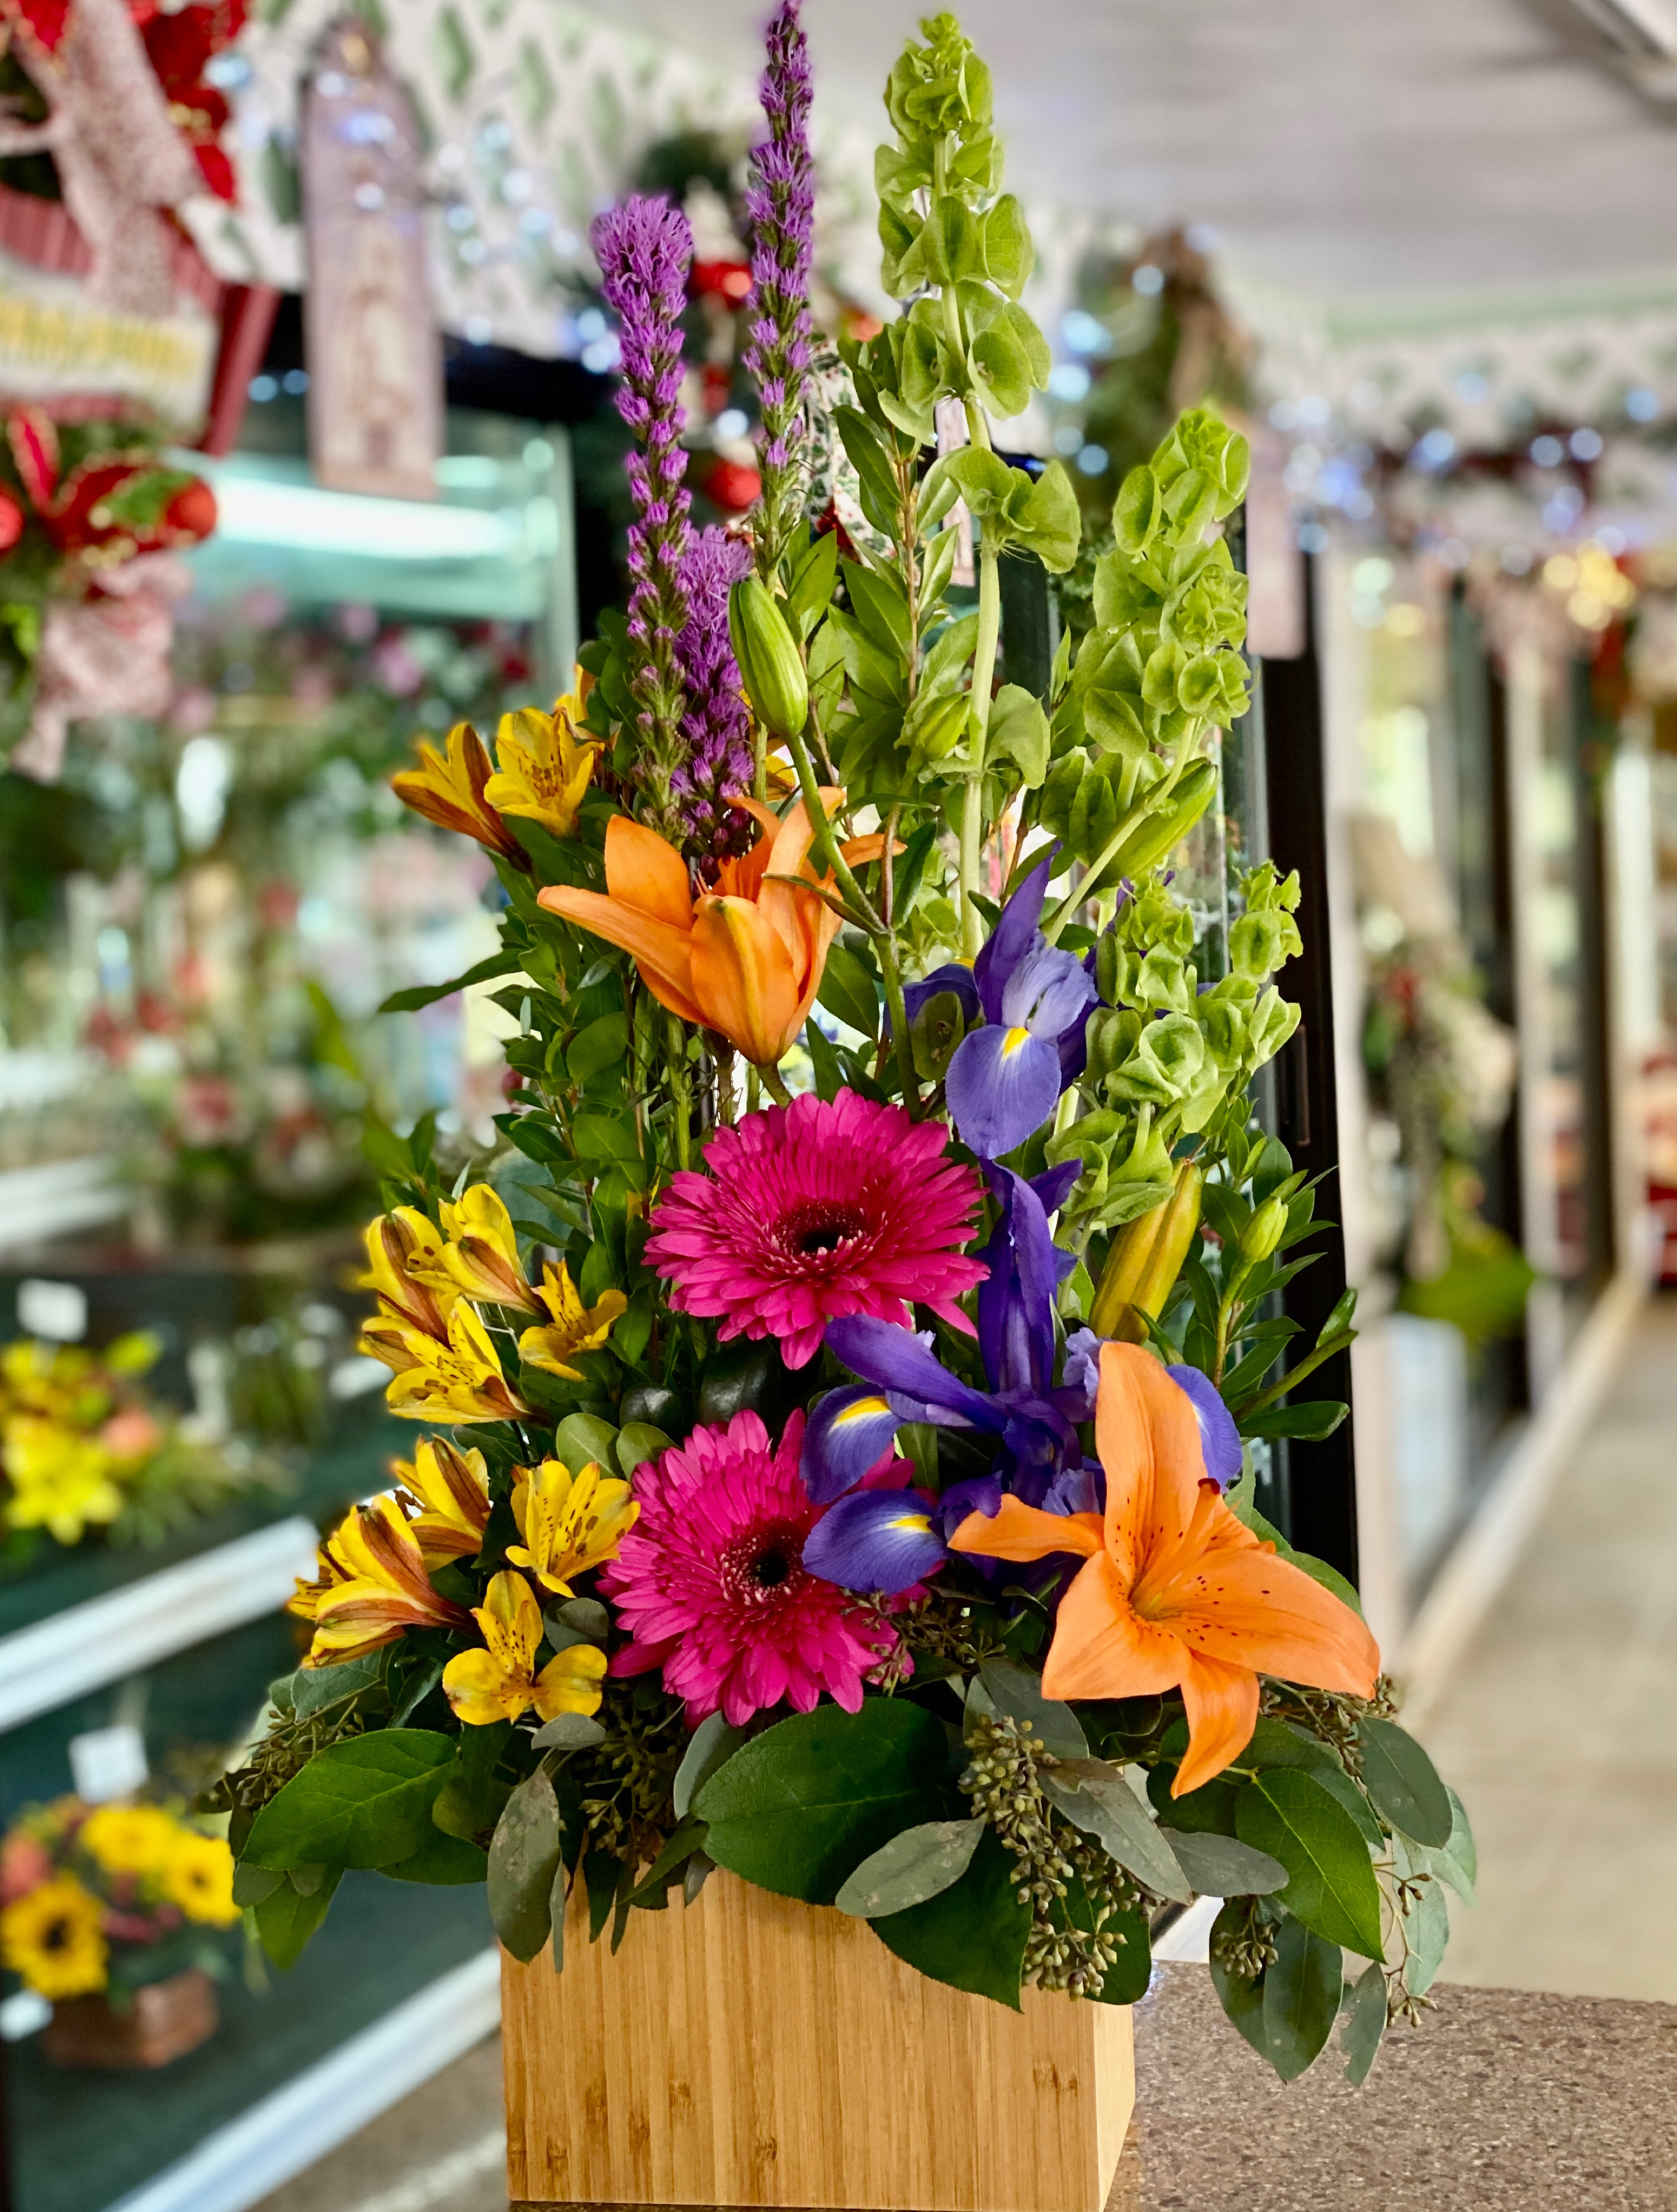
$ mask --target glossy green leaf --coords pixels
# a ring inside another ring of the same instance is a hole
[[[258,1814],[240,1856],[252,1864],[284,1869],[324,1862],[337,1867],[378,1868],[410,1857],[434,1833],[430,1809],[455,1752],[453,1738],[431,1730],[387,1729],[332,1744],[316,1754]]]
[[[1285,1437],[1303,1441],[1321,1441],[1337,1431],[1350,1410],[1345,1401],[1317,1400],[1303,1405],[1271,1407],[1242,1418],[1238,1425],[1243,1437],[1273,1438]]]
[[[566,1416],[555,1431],[553,1455],[574,1475],[590,1463],[597,1464],[608,1473],[616,1463],[616,1448],[619,1432],[613,1425],[594,1415],[579,1413]]]
[[[391,1879],[436,1886],[467,1886],[485,1881],[489,1864],[487,1853],[477,1843],[438,1830],[411,1857],[379,1870]]]
[[[523,955],[504,949],[487,957],[458,976],[441,984],[416,986],[393,993],[382,1002],[377,1011],[382,1015],[418,1011],[478,983],[516,973],[522,964]]]
[[[705,1782],[694,1798],[695,1809],[710,1826],[706,1849],[717,1863],[778,1893],[830,1905],[848,1873],[900,1830],[937,1816],[948,1750],[943,1729],[924,1709],[896,1700],[869,1698],[854,1715],[828,1705],[782,1722],[751,1740]]]
[[[559,1809],[552,1784],[544,1768],[538,1768],[513,1792],[501,1816],[489,1852],[487,1893],[489,1912],[501,1942],[513,1955],[526,1965],[538,1954],[551,1929],[551,1891],[561,1858],[562,1835]]]
[[[1368,1847],[1353,1818],[1314,1774],[1299,1769],[1262,1771],[1242,1794],[1236,1815],[1239,1839],[1276,1859],[1288,1870],[1289,1881],[1279,1899],[1297,1919],[1332,1942],[1375,1959],[1382,1954],[1379,1892]]]
[[[1393,1722],[1370,1717],[1364,1719],[1358,1731],[1363,1751],[1363,1779],[1369,1796],[1388,1822],[1413,1842],[1434,1850],[1448,1845],[1455,1823],[1450,1798],[1426,1753],[1416,1740]]]
[[[861,957],[841,941],[830,946],[817,995],[820,1004],[842,1022],[872,1042],[877,1041],[879,1024],[879,994],[872,973]]]
[[[671,1447],[674,1440],[662,1429],[645,1422],[629,1422],[619,1431],[614,1446],[615,1457],[618,1469],[624,1477],[631,1477],[637,1468]]]
[[[1210,1979],[1227,2018],[1260,2057],[1268,2057],[1263,2023],[1263,1978],[1249,1978],[1231,1973],[1219,1960],[1220,1940],[1224,1935],[1238,1932],[1244,1924],[1244,1909],[1232,1903],[1224,1905],[1213,1923],[1210,1940]]]
[[[253,1921],[264,1952],[276,1966],[285,1971],[294,1966],[308,1942],[325,1918],[341,1877],[341,1869],[334,1868],[310,1894],[301,1894],[287,1881],[253,1908]]]
[[[627,1054],[629,1040],[627,1016],[621,1012],[609,1012],[585,1027],[573,1042],[566,1055],[567,1070],[573,1082],[580,1085],[623,1060]]]
[[[842,1884],[835,1900],[839,1910],[856,1917],[872,1919],[886,1917],[923,1903],[948,1888],[965,1873],[987,1823],[983,1815],[974,1818],[934,1821],[901,1832],[858,1866]]]
[[[898,1957],[928,1978],[1018,2009],[1020,1974],[1031,1921],[1030,1906],[1018,1901],[1014,1860],[992,1831],[980,1837],[969,1867],[956,1883],[920,1905],[868,1923],[877,1936]]]

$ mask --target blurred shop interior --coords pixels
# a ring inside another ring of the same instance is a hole
[[[710,45],[657,9],[335,8],[192,3],[155,20],[191,28],[154,64],[200,155],[147,274],[71,222],[52,155],[0,152],[0,1887],[43,1844],[29,1820],[64,1797],[188,1805],[259,1729],[269,1682],[295,1664],[299,1626],[283,1609],[325,1526],[412,1441],[383,1405],[384,1369],[357,1353],[362,1223],[378,1208],[380,1170],[422,1121],[460,1166],[495,1144],[504,1039],[520,1023],[494,969],[493,872],[480,851],[405,812],[388,787],[416,747],[567,688],[578,643],[622,598],[625,434],[611,404],[617,346],[586,242],[592,212],[636,184],[683,203],[696,233],[685,383],[696,521],[738,516],[758,490],[740,351],[750,278],[740,190],[755,100],[744,10]],[[1317,869],[1304,1026],[1261,1104],[1302,1164],[1327,1176],[1340,1239],[1308,1297],[1360,1293],[1342,1429],[1276,1443],[1265,1510],[1350,1573],[1418,1714],[1450,1711],[1451,1686],[1663,1283],[1677,1285],[1677,279],[1426,303],[1414,283],[1376,313],[1310,319],[1185,198],[1144,216],[1067,171],[1032,179],[1033,311],[1056,347],[1051,384],[1014,426],[1020,454],[1066,458],[1093,527],[1180,407],[1207,399],[1249,431],[1257,465],[1239,538],[1251,582],[1255,710],[1224,743],[1224,806],[1181,861],[1221,914],[1230,878],[1261,854]],[[349,1875],[368,1894],[281,1974],[222,1916],[214,2031],[158,2072],[81,2069],[51,2046],[50,2003],[13,1973],[0,2007],[15,2212],[240,2212],[494,2032],[498,1975],[483,1897]],[[827,127],[817,253],[828,334],[867,334],[885,307],[866,206],[872,116],[860,92]],[[18,115],[39,109],[21,0],[0,64]],[[1638,99],[1585,42],[1553,62],[1602,99]],[[1088,564],[1064,580],[1056,618],[1074,631],[1090,622]],[[878,7],[862,10],[871,82],[897,30]],[[346,145],[329,118],[350,79],[366,128]]]

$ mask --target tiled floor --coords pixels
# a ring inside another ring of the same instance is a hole
[[[1425,1724],[1429,1749],[1467,1802],[1480,1847],[1479,1909],[1458,1913],[1443,1978],[1465,1983],[1586,1996],[1677,2001],[1677,1298],[1646,1310],[1625,1361],[1487,1622]]]
[[[1639,1324],[1625,1367],[1553,1493],[1528,1549],[1453,1683],[1434,1706],[1425,1732],[1435,1759],[1468,1803],[1480,1848],[1480,1906],[1458,1911],[1444,1978],[1477,1985],[1677,2002],[1677,1298],[1651,1306]],[[498,2044],[492,2040],[263,2204],[256,2212],[500,2212],[505,2205]]]

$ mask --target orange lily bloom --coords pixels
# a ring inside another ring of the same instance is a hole
[[[1206,1478],[1198,1423],[1190,1400],[1146,1350],[1110,1342],[1102,1348],[1096,1435],[1108,1485],[1105,1514],[1050,1515],[1007,1496],[995,1517],[969,1514],[950,1540],[956,1550],[1018,1562],[1073,1553],[1086,1559],[1062,1600],[1042,1680],[1044,1694],[1059,1698],[1122,1698],[1181,1689],[1189,1729],[1189,1744],[1172,1787],[1173,1796],[1195,1790],[1225,1769],[1250,1741],[1259,1714],[1259,1673],[1338,1692],[1371,1697],[1379,1669],[1378,1646],[1353,1610],[1245,1528]]]
[[[395,775],[391,787],[405,805],[438,825],[474,839],[488,849],[526,866],[526,854],[484,793],[495,771],[486,747],[471,723],[461,721],[449,732],[446,759],[429,744],[421,743],[418,748],[422,768]]]
[[[814,1000],[829,949],[842,924],[822,898],[808,858],[815,834],[801,799],[782,822],[762,802],[742,797],[734,801],[754,814],[764,832],[748,855],[722,862],[715,889],[692,897],[686,864],[676,850],[646,826],[617,816],[608,823],[605,843],[606,894],[551,885],[538,894],[540,904],[629,951],[653,995],[680,1018],[718,1031],[758,1066],[775,1066],[795,1039]],[[880,857],[884,840],[878,835],[851,841],[841,848],[847,862],[856,866]],[[843,793],[829,787],[820,794],[829,815],[842,801]]]

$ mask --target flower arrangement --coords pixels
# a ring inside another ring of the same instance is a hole
[[[19,1338],[0,1347],[0,1571],[19,1571],[39,1559],[43,1534],[67,1549],[103,1529],[118,1546],[160,1543],[180,1527],[274,1477],[267,1465],[231,1446],[197,1441],[178,1418],[143,1393],[140,1383],[162,1347],[149,1331],[119,1337],[102,1352]]]
[[[232,1895],[233,1861],[226,1842],[167,1806],[140,1802],[113,1802],[94,1806],[69,1796],[24,1810],[0,1844],[0,1961],[29,1989],[54,2002],[106,1991],[131,2001],[135,1990],[193,1966],[218,1976],[225,1968],[222,1932],[235,1925],[240,1914]]]
[[[1326,1434],[1345,1409],[1297,1402],[1297,1387],[1351,1337],[1349,1296],[1311,1346],[1274,1310],[1314,1228],[1311,1188],[1253,1121],[1249,1085],[1297,1021],[1273,978],[1299,949],[1297,880],[1253,867],[1226,941],[1196,935],[1168,865],[1218,789],[1214,732],[1244,709],[1244,585],[1218,527],[1243,496],[1245,446],[1208,413],[1189,413],[1121,487],[1087,637],[1027,685],[1028,654],[1002,633],[1002,565],[1062,574],[1078,552],[1079,507],[1062,469],[1015,466],[993,435],[1047,378],[1048,350],[1020,302],[1032,249],[992,125],[989,73],[949,15],[929,20],[892,70],[878,173],[885,279],[903,315],[845,354],[855,397],[835,416],[878,549],[813,531],[796,492],[810,438],[799,153],[806,66],[795,0],[772,21],[756,248],[764,501],[738,542],[687,525],[674,346],[689,240],[673,210],[640,199],[600,220],[594,242],[623,331],[623,413],[638,439],[630,606],[585,653],[581,684],[530,729],[565,769],[562,820],[503,810],[487,748],[467,726],[399,787],[489,851],[506,894],[502,1002],[516,1018],[501,1150],[444,1184],[422,1125],[385,1159],[385,1211],[368,1230],[369,1352],[390,1365],[392,1407],[430,1426],[392,1485],[333,1532],[295,1604],[313,1638],[248,1762],[222,1781],[242,1899],[272,1955],[295,1958],[349,1866],[441,1882],[483,1878],[507,1949],[561,1962],[568,1897],[585,1898],[592,1936],[699,1894],[713,1869],[856,1916],[922,1973],[1017,2008],[1023,1984],[1124,2004],[1146,1986],[1151,1923],[1166,1901],[1220,1895],[1212,1974],[1233,2024],[1290,2079],[1320,2053],[1344,2008],[1349,2071],[1363,2078],[1389,2019],[1420,2005],[1448,1934],[1443,1887],[1469,1890],[1473,1849],[1462,1809],[1404,1731],[1350,1584],[1291,1547],[1254,1510],[1250,1440]],[[951,586],[963,506],[979,536],[976,592]],[[955,399],[969,442],[934,457],[934,407]],[[813,1087],[787,1082],[801,1034]]]

